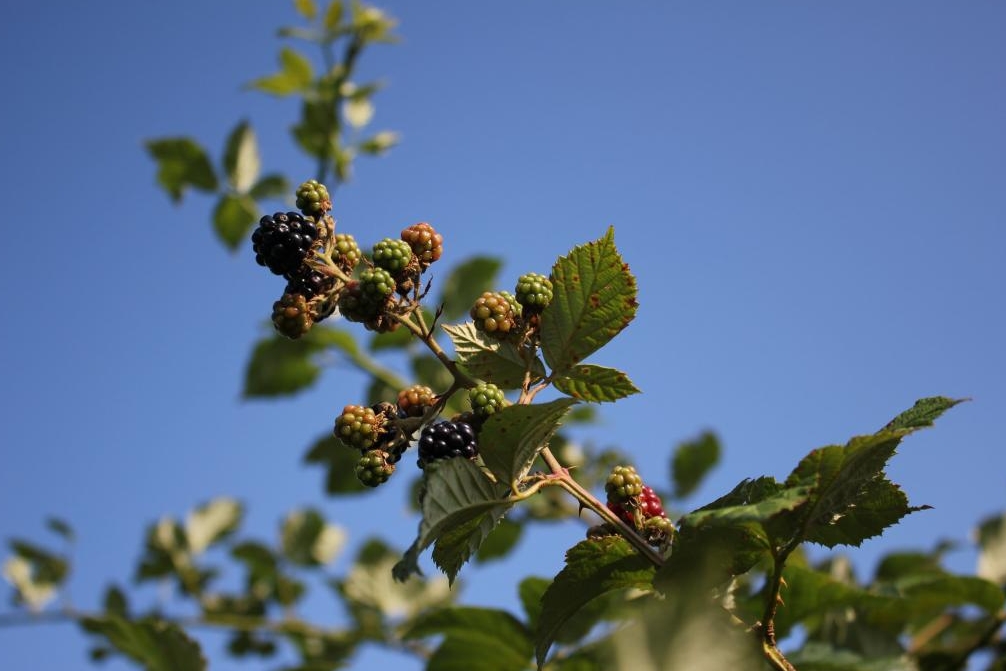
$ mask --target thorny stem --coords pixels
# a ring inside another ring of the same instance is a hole
[[[783,571],[785,562],[789,555],[796,548],[796,543],[791,543],[775,553],[773,570],[766,591],[765,610],[761,622],[762,649],[767,661],[780,671],[797,671],[777,647],[774,623],[780,601],[780,593],[783,582]]]
[[[420,315],[421,325],[413,321],[410,315],[393,315],[394,319],[410,330],[417,338],[421,340],[449,371],[457,384],[465,388],[472,388],[478,385],[472,378],[461,371],[454,360],[450,359],[431,334],[425,327],[425,323]]]

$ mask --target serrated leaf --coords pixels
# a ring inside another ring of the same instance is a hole
[[[503,389],[516,389],[522,386],[527,365],[516,348],[510,342],[502,342],[489,338],[477,330],[471,321],[462,324],[454,325],[444,324],[443,328],[453,343],[457,360],[471,375],[493,383]],[[540,360],[534,355],[530,365],[532,383],[545,378],[545,371]]]
[[[1002,585],[1006,584],[1006,513],[985,519],[978,527],[976,533],[979,549],[979,554],[976,572],[978,576],[994,583]]]
[[[542,608],[535,636],[535,652],[539,669],[543,665],[549,648],[564,623],[591,601],[612,591],[633,588],[650,590],[655,568],[623,538],[613,536],[599,539],[582,541],[567,552],[565,566],[545,592],[542,599]]]
[[[82,625],[86,632],[103,636],[117,650],[142,666],[148,671],[203,671],[208,666],[198,644],[175,624],[153,619],[130,621],[114,616],[98,618],[84,618]]]
[[[332,0],[328,5],[323,22],[324,27],[327,31],[332,32],[338,29],[343,17],[343,4],[341,0]]]
[[[807,501],[811,491],[811,487],[799,486],[781,488],[770,495],[745,504],[698,510],[683,517],[680,522],[682,527],[731,526],[743,523],[764,523],[780,513],[793,510]]]
[[[290,185],[286,177],[280,174],[273,173],[262,177],[251,188],[248,195],[256,200],[275,199],[283,199],[291,190]]]
[[[532,652],[532,644],[529,631],[510,614],[500,610],[470,607],[455,607],[431,612],[420,617],[404,632],[404,638],[413,639],[441,635],[445,637],[427,663],[426,669],[430,671],[524,671]]]
[[[271,75],[259,78],[250,83],[249,87],[274,95],[285,96],[304,91],[308,89],[313,80],[313,69],[309,60],[300,53],[290,47],[284,47],[280,53],[280,71]]]
[[[331,562],[345,544],[346,534],[342,528],[327,523],[317,510],[309,508],[294,511],[287,516],[283,523],[281,533],[281,547],[284,556],[296,565],[313,566],[325,565]]]
[[[191,138],[182,137],[148,140],[145,144],[148,151],[158,164],[157,181],[167,191],[173,202],[180,202],[186,189],[190,187],[205,191],[214,191],[218,184],[216,175],[207,154],[202,147]]]
[[[483,425],[479,434],[480,453],[484,462],[501,483],[511,483],[525,475],[542,449],[559,426],[570,407],[576,403],[574,399],[560,398],[547,403],[527,405],[514,405],[505,407],[491,416]]]
[[[671,464],[671,477],[674,487],[673,498],[682,499],[694,492],[711,469],[719,462],[721,450],[718,437],[709,430],[692,440],[683,442],[676,447]]]
[[[881,535],[886,528],[895,524],[908,514],[929,508],[929,506],[909,506],[907,498],[903,491],[896,485],[883,477],[865,483],[859,494],[858,501],[849,507],[842,513],[837,513],[825,524],[817,524],[809,528],[805,537],[806,541],[832,548],[838,545],[858,546],[865,540]]]
[[[492,483],[476,465],[466,459],[450,459],[427,465],[424,476],[424,485],[420,496],[423,515],[416,540],[393,570],[395,578],[402,581],[419,572],[418,563],[419,554],[449,531],[474,522],[475,527],[467,526],[469,538],[451,538],[451,545],[457,551],[454,557],[441,557],[442,562],[452,558],[462,563],[467,560],[512,505],[507,499],[509,487]],[[447,577],[453,582],[457,572]]]
[[[579,400],[590,402],[611,402],[640,392],[624,372],[611,368],[588,364],[580,364],[568,369],[566,373],[558,376],[553,380],[553,384],[559,391]]]
[[[241,121],[233,129],[226,142],[223,163],[230,185],[239,194],[247,193],[258,179],[261,168],[261,159],[255,134],[248,121]]]
[[[622,259],[614,243],[614,228],[609,228],[605,236],[593,242],[574,248],[568,255],[557,260],[551,274],[554,291],[553,300],[543,312],[541,319],[541,345],[545,360],[555,374],[562,374],[604,345],[628,325],[635,315],[637,308],[635,279]]]
[[[348,447],[330,433],[314,442],[305,455],[304,462],[321,465],[327,470],[325,489],[326,493],[333,496],[352,495],[374,492],[374,488],[364,486],[355,475],[355,467],[359,460],[359,452]]]
[[[59,535],[66,541],[72,543],[75,539],[75,534],[71,526],[65,521],[59,518],[49,517],[46,521],[46,527],[51,531]]]
[[[883,430],[914,429],[932,426],[935,420],[952,407],[969,399],[951,399],[944,397],[930,397],[916,401],[913,407],[901,413],[885,426]]]
[[[352,356],[359,352],[352,334],[345,331],[321,326],[316,326],[299,340],[290,340],[276,334],[262,338],[254,348],[245,373],[244,396],[248,398],[272,397],[297,393],[311,386],[320,374],[320,369],[311,357],[329,347],[335,347]]]
[[[226,497],[218,497],[196,508],[188,515],[185,525],[185,532],[189,549],[194,555],[198,555],[213,544],[218,542],[237,529],[241,522],[243,515],[243,507],[237,500]]]
[[[255,202],[247,195],[223,194],[219,199],[213,214],[213,225],[218,238],[231,251],[235,251],[248,236],[251,229],[259,217],[259,211]]]
[[[504,518],[487,538],[476,553],[476,561],[481,563],[501,558],[509,554],[519,541],[522,535],[523,525]]]
[[[317,8],[315,2],[312,0],[294,0],[294,4],[296,9],[303,17],[309,21],[313,21],[317,14]]]
[[[475,256],[456,266],[442,283],[438,304],[443,305],[443,320],[454,321],[467,314],[474,302],[483,292],[492,290],[502,263],[497,257]]]

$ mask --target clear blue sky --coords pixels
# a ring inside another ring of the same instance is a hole
[[[709,426],[726,442],[725,461],[696,498],[699,504],[752,475],[783,475],[811,448],[874,430],[919,397],[937,394],[975,398],[905,445],[890,471],[916,504],[934,505],[856,553],[866,565],[892,547],[930,547],[941,537],[965,542],[973,522],[1006,506],[1006,354],[1006,41],[1006,5],[990,2],[780,3],[397,2],[381,5],[399,19],[403,43],[366,52],[361,75],[386,79],[373,126],[400,131],[404,143],[384,159],[358,162],[356,180],[338,193],[335,215],[365,245],[423,219],[445,234],[447,265],[479,252],[502,255],[504,286],[525,270],[547,272],[555,256],[615,225],[617,243],[639,279],[641,307],[636,322],[594,360],[624,368],[645,393],[603,410],[603,422],[582,433],[583,440],[627,447],[648,479],[664,484],[669,447]],[[0,535],[44,539],[44,516],[64,516],[80,534],[72,590],[75,604],[94,607],[107,581],[131,576],[145,524],[218,494],[237,496],[249,505],[248,531],[269,537],[287,509],[317,504],[358,541],[376,531],[405,547],[415,527],[395,484],[358,503],[323,498],[320,471],[301,466],[302,451],[360,391],[361,377],[336,368],[311,393],[278,403],[240,401],[244,362],[280,286],[243,251],[231,256],[216,243],[208,225],[211,202],[196,196],[177,209],[154,185],[155,168],[141,148],[145,137],[191,133],[218,155],[226,132],[244,116],[259,132],[266,168],[308,177],[312,166],[291,148],[286,131],[297,115],[292,104],[241,90],[241,83],[275,69],[275,26],[295,19],[285,2],[10,3],[0,24],[3,99],[0,132],[0,201],[4,202],[2,285]],[[525,541],[516,559],[467,573],[466,602],[512,606],[517,575],[554,574],[583,525],[542,528]],[[11,671],[84,667],[85,642],[70,625],[0,631],[0,666]],[[949,557],[954,569],[972,570],[975,555],[964,548]],[[337,623],[337,603],[317,604],[316,618]],[[209,640],[215,670],[233,668]],[[358,669],[388,659],[367,652]]]

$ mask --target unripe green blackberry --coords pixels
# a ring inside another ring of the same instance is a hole
[[[395,291],[395,282],[390,273],[382,268],[370,268],[362,272],[359,277],[359,283],[360,289],[366,300],[375,307],[374,313],[379,312],[388,299]]]
[[[387,481],[395,470],[395,466],[388,461],[388,454],[382,450],[376,449],[367,451],[362,455],[355,468],[356,477],[364,485],[370,487],[376,487]]]
[[[470,389],[468,393],[469,400],[474,415],[481,418],[487,418],[500,410],[506,403],[505,397],[503,391],[495,385],[490,383],[482,383]]]
[[[304,182],[300,185],[296,192],[296,207],[307,216],[320,216],[329,211],[332,207],[330,196],[327,188],[316,180],[312,179]]]
[[[306,334],[311,328],[314,322],[306,299],[302,294],[292,293],[285,293],[273,306],[272,319],[275,329],[281,334],[290,339],[297,339]]]
[[[470,311],[471,316],[477,329],[495,337],[505,337],[514,327],[515,317],[508,301],[498,293],[492,292],[485,292],[476,301]]]
[[[399,392],[397,400],[399,409],[407,416],[416,417],[422,416],[428,407],[433,407],[436,396],[430,387],[422,385],[413,385]]]
[[[372,258],[375,265],[395,275],[401,272],[407,268],[413,256],[412,248],[408,242],[391,238],[386,238],[373,245]]]
[[[676,531],[674,523],[665,516],[657,516],[646,519],[641,530],[642,534],[651,545],[657,546],[666,545],[673,537]]]
[[[643,480],[632,466],[615,466],[606,480],[605,489],[609,501],[623,503],[641,495],[643,488]]]
[[[358,264],[362,257],[360,250],[353,236],[347,233],[338,233],[333,236],[333,250],[331,256],[333,262],[343,270],[348,273],[352,271]]]
[[[523,310],[523,306],[519,303],[514,295],[510,292],[501,290],[497,292],[499,295],[504,297],[510,305],[513,313],[516,317],[522,316]]]
[[[529,312],[541,312],[551,301],[553,297],[553,285],[549,278],[537,273],[526,273],[518,278],[515,291],[516,300]]]
[[[441,257],[443,249],[442,244],[443,240],[441,235],[427,223],[421,222],[404,229],[401,233],[401,239],[409,244],[413,252],[418,258],[420,266],[424,269]]]
[[[364,451],[368,450],[374,446],[384,431],[384,415],[375,413],[372,408],[356,405],[346,405],[340,415],[335,422],[334,435],[348,446]]]
[[[354,280],[347,284],[339,295],[338,306],[340,314],[349,321],[354,322],[364,322],[373,316],[373,307],[369,302],[362,292],[359,282]]]

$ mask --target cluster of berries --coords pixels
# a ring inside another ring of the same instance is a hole
[[[675,531],[674,525],[668,518],[663,508],[661,498],[648,486],[644,485],[641,477],[633,466],[615,466],[605,482],[608,509],[628,525],[644,536],[651,545],[662,547],[669,543]]]
[[[553,285],[548,277],[535,273],[527,273],[519,277],[513,294],[505,291],[485,292],[476,300],[469,313],[477,329],[493,338],[504,339],[515,337],[520,338],[523,333],[537,328],[541,313],[550,303],[553,297]]]
[[[354,278],[353,274],[364,256],[352,235],[335,232],[335,220],[329,215],[332,205],[328,189],[315,180],[308,180],[297,189],[296,202],[300,212],[280,212],[262,217],[251,238],[257,263],[288,280],[283,296],[274,303],[272,318],[278,333],[293,339],[303,336],[316,323],[330,316],[338,308],[348,321],[360,322],[374,331],[392,331],[400,325],[391,315],[396,311],[406,312],[415,306],[395,300],[394,295],[407,296],[417,288],[419,276],[442,255],[442,237],[427,223],[419,223],[402,230],[400,239],[386,238],[375,244],[367,267]]]

